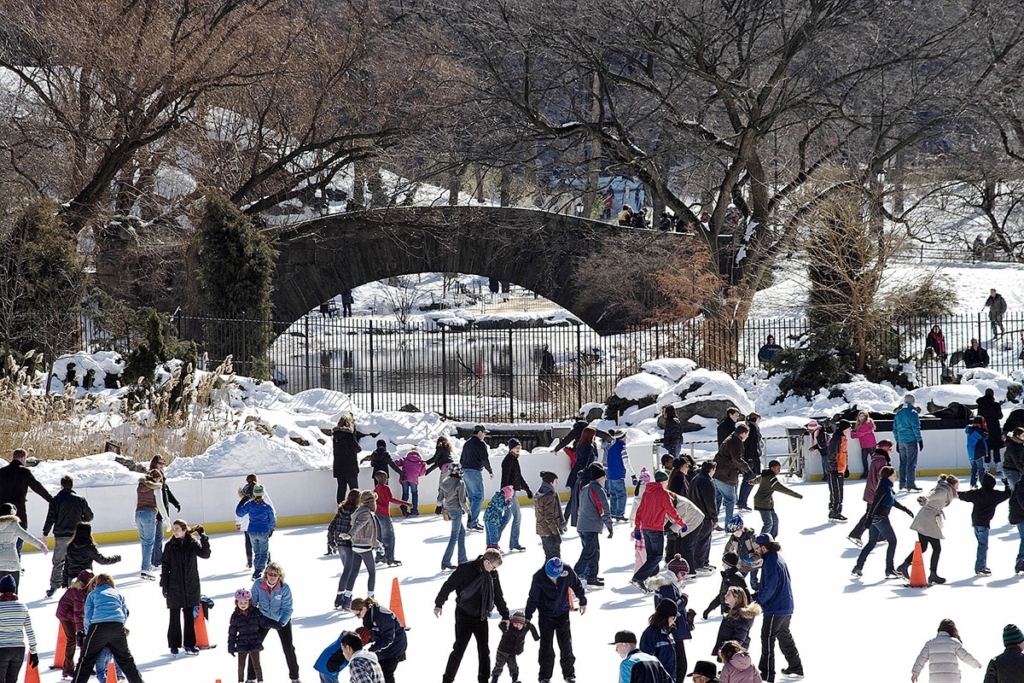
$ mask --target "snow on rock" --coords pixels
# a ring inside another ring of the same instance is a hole
[[[47,488],[53,491],[60,489],[60,479],[65,475],[71,475],[77,488],[85,488],[136,484],[140,475],[127,469],[116,461],[114,453],[106,452],[68,460],[44,461],[33,467],[31,473]]]
[[[665,379],[672,383],[678,382],[685,376],[697,368],[697,363],[691,359],[685,358],[664,358],[646,362],[641,366],[644,373],[652,374]]]
[[[841,391],[843,401],[862,410],[882,412],[891,412],[899,405],[902,400],[901,396],[890,386],[877,384],[862,380],[836,385],[835,389]]]
[[[614,395],[623,399],[634,401],[640,401],[645,399],[658,397],[668,390],[671,385],[661,377],[646,372],[626,377],[619,381],[614,390]]]
[[[971,384],[952,384],[948,385],[939,385],[928,387],[920,387],[911,392],[915,397],[917,405],[925,411],[930,403],[944,408],[954,402],[969,406],[974,405],[979,397],[983,395],[983,391]]]
[[[1004,403],[1009,397],[1020,398],[1022,386],[1020,379],[1021,371],[1015,371],[1012,377],[1008,377],[996,371],[985,368],[966,369],[961,378],[961,384],[968,384],[978,389],[982,395],[988,389],[992,389],[996,400]]]
[[[745,414],[754,411],[754,406],[744,391],[733,378],[724,372],[701,368],[693,371],[685,376],[681,381],[670,387],[659,396],[657,405],[665,405],[696,397],[705,397],[726,398],[731,400],[741,412]]]
[[[247,431],[228,436],[215,443],[200,456],[176,458],[166,469],[166,475],[169,480],[244,476],[253,471],[267,474],[327,469],[332,463],[326,450],[302,447],[288,440],[267,437],[256,431]]]

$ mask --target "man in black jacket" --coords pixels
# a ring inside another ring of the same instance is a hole
[[[54,543],[51,575],[49,588],[45,593],[50,598],[61,585],[63,573],[63,566],[68,544],[75,532],[78,522],[92,522],[94,515],[87,501],[73,491],[73,479],[66,475],[61,480],[61,490],[50,503],[42,534],[44,542],[52,529],[54,534]]]
[[[554,638],[557,637],[560,654],[559,662],[563,678],[567,683],[575,683],[574,657],[569,618],[571,610],[568,593],[570,589],[579,599],[581,616],[585,613],[587,601],[583,585],[572,567],[565,566],[559,558],[551,558],[533,576],[525,609],[526,618],[529,622],[535,610],[539,613],[540,644],[539,649],[539,683],[550,683],[554,665]]]
[[[10,503],[14,505],[22,528],[27,530],[28,524],[26,499],[29,487],[49,503],[54,499],[25,465],[27,454],[23,449],[16,449],[12,454],[12,461],[6,466],[0,469],[0,506],[4,503]],[[22,545],[22,541],[18,538],[17,549],[20,557]]]
[[[970,348],[964,351],[963,358],[966,368],[980,368],[987,367],[989,363],[989,356],[986,349],[982,347],[977,339],[972,339]]]
[[[717,428],[717,440],[719,447],[734,432],[738,421],[740,417],[740,413],[738,409],[734,407],[727,408],[727,415],[719,424]]]
[[[510,616],[504,598],[496,569],[502,564],[501,554],[495,549],[487,549],[483,555],[472,561],[460,564],[444,583],[435,600],[434,615],[440,618],[444,603],[452,592],[456,592],[455,625],[455,641],[441,683],[453,683],[470,639],[476,638],[479,660],[478,683],[488,683],[490,674],[490,662],[488,640],[488,618],[493,608],[497,607],[503,623],[508,623]]]
[[[484,440],[487,431],[483,425],[476,425],[473,429],[473,436],[464,444],[460,458],[460,464],[463,470],[463,480],[466,486],[467,494],[470,504],[470,517],[467,529],[477,531],[483,531],[479,518],[485,496],[482,471],[486,469],[492,480],[494,476],[490,463],[490,454],[488,446]]]
[[[1015,624],[1009,624],[1004,627],[1003,636],[1004,652],[990,660],[986,669],[984,683],[1024,683],[1024,634]]]
[[[691,484],[689,492],[689,498],[704,515],[704,520],[694,533],[693,554],[696,566],[691,568],[691,572],[711,573],[715,570],[709,563],[712,532],[718,517],[715,493],[715,487],[712,479],[716,470],[716,463],[709,459],[701,464],[700,471]]]
[[[514,492],[524,491],[529,499],[533,499],[533,492],[523,477],[519,460],[521,445],[518,439],[512,438],[507,443],[509,450],[508,454],[503,458],[501,465],[501,479],[500,488],[511,486]],[[521,520],[521,511],[518,496],[514,493],[506,510],[503,526],[511,519],[512,525],[510,535],[509,550],[524,551],[525,547],[521,546],[519,539]]]

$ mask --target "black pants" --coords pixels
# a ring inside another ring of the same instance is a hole
[[[337,492],[336,496],[338,505],[345,500],[347,489],[355,490],[358,489],[358,475],[356,474],[336,478],[337,482]]]
[[[691,563],[691,572],[695,572],[697,569],[710,565],[710,559],[711,537],[716,518],[708,515],[695,532],[689,535],[694,536],[692,543],[693,545],[693,554],[695,565]]]
[[[859,518],[857,523],[849,535],[850,538],[861,539],[864,533],[870,530],[872,525],[871,522],[870,514],[872,507],[872,503],[867,503],[865,514]]]
[[[561,557],[560,553],[561,537],[556,535],[549,536],[540,536],[545,555],[545,562],[554,557]]]
[[[247,562],[247,564],[251,569],[253,557],[253,552],[251,538],[248,532],[244,532],[245,544],[245,551]]]
[[[18,646],[16,647],[6,647],[0,648],[0,683],[19,683],[19,676],[22,664],[25,660],[25,646]]]
[[[802,669],[800,656],[790,631],[790,623],[792,615],[762,617],[761,646],[761,653],[759,668],[764,683],[773,683],[775,679],[775,644],[777,640],[790,669]]]
[[[829,509],[830,515],[838,515],[842,513],[843,501],[844,478],[842,472],[830,472],[828,473],[829,499]]]
[[[941,549],[941,544],[940,539],[929,537],[919,532],[918,535],[923,555],[930,543],[932,546],[932,554],[930,564],[930,572],[936,575]],[[904,564],[911,565],[913,558],[913,550],[905,560]]]
[[[382,659],[378,661],[382,671],[385,683],[395,683],[395,679],[394,674],[398,664],[401,660],[397,658],[391,658],[389,659]]]
[[[182,632],[182,618],[184,615],[184,646],[187,648],[194,648],[196,644],[195,628],[192,607],[186,608],[169,608],[169,624],[167,633],[168,645],[169,648],[181,648],[183,643]]]
[[[506,664],[513,682],[519,681],[519,669],[515,654],[498,650],[496,654],[495,665],[491,673],[491,677],[492,681],[497,681],[501,674]]]
[[[86,636],[82,651],[82,655],[73,679],[71,683],[87,683],[94,672],[96,661],[104,648],[109,648],[115,661],[121,668],[130,683],[145,683],[128,648],[124,625],[120,622],[102,622],[92,624]]]
[[[476,638],[479,661],[478,674],[478,683],[488,683],[490,671],[490,662],[488,640],[488,620],[478,618],[456,609],[455,618],[455,641],[442,678],[442,683],[453,683],[456,676],[464,654],[471,638]]]
[[[676,553],[680,553],[679,545],[680,541],[679,536],[673,531],[670,529],[665,531],[665,541],[664,556],[666,563],[672,559]]]
[[[685,649],[685,642],[682,638],[676,637],[675,640],[676,666],[676,676],[678,681],[685,681],[685,673],[688,669],[688,664]],[[686,618],[685,614],[680,614],[678,618],[682,620]]]
[[[559,661],[563,679],[568,680],[575,677],[574,663],[575,659],[573,652],[569,616],[569,611],[561,615],[550,617],[538,614],[538,624],[540,636],[539,649],[539,671],[538,680],[551,680],[554,666],[554,648],[553,639],[557,638],[559,650]]]
[[[297,658],[293,644],[291,620],[287,624],[277,631],[281,642],[287,665],[290,679],[295,680],[299,678]],[[247,678],[250,680],[257,680],[254,669],[250,660],[247,670]],[[270,629],[260,628],[260,642],[263,643]]]

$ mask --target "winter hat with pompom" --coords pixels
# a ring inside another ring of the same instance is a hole
[[[638,478],[641,483],[648,483],[651,481],[651,477],[650,473],[646,467],[642,467],[639,474]]]
[[[690,574],[690,568],[688,562],[677,553],[666,565],[666,568],[670,571],[676,574]]]
[[[1003,630],[1003,641],[1004,647],[1010,647],[1024,642],[1024,634],[1015,624],[1007,624]],[[2,582],[0,582],[0,590],[2,590]]]
[[[548,560],[545,565],[545,569],[546,575],[550,578],[555,579],[561,576],[563,572],[563,564],[560,558],[555,557]]]

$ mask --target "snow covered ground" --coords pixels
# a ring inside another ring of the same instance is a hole
[[[921,645],[933,635],[941,618],[955,619],[968,650],[984,664],[1002,650],[1001,633],[1005,623],[1024,624],[1018,595],[1024,578],[1012,575],[1019,535],[1006,521],[1007,505],[1001,505],[994,520],[988,565],[994,570],[991,578],[973,576],[975,542],[970,522],[971,505],[955,501],[947,510],[940,573],[949,583],[917,590],[884,579],[884,547],[877,549],[867,562],[863,579],[851,580],[850,573],[857,551],[845,538],[861,509],[862,483],[846,485],[848,525],[827,523],[827,491],[823,484],[790,483],[805,499],[775,496],[781,521],[780,544],[793,578],[796,606],[792,629],[810,682],[906,680]],[[129,643],[147,682],[235,680],[235,661],[226,655],[226,631],[234,590],[252,585],[245,568],[242,534],[214,536],[212,559],[200,562],[203,592],[217,601],[210,622],[211,641],[220,645],[196,658],[171,658],[166,645],[166,611],[157,585],[138,579],[139,545],[104,546],[103,553],[120,552],[124,560],[110,567],[131,608]],[[378,571],[376,595],[388,605],[393,577],[398,577],[409,630],[409,658],[396,670],[399,682],[439,681],[453,640],[453,602],[450,598],[440,619],[432,616],[433,601],[446,575],[439,571],[449,526],[432,515],[397,521],[397,556],[405,566]],[[616,681],[619,660],[609,643],[616,630],[629,629],[640,635],[653,608],[652,599],[627,585],[633,566],[632,543],[625,525],[616,525],[614,539],[602,538],[602,574],[608,579],[606,588],[588,593],[588,612],[572,616],[578,681],[589,683]],[[323,557],[325,527],[280,529],[271,540],[271,555],[284,565],[295,599],[294,629],[301,676],[306,683],[318,680],[311,666],[324,647],[344,629],[355,629],[356,618],[331,610],[340,563],[337,557]],[[43,681],[59,682],[60,672],[45,670],[52,659],[57,630],[56,599],[41,600],[49,572],[49,558],[33,553],[25,556],[26,573],[22,585],[40,644]],[[542,566],[543,553],[534,531],[533,507],[523,507],[523,542],[528,551],[507,556],[499,574],[510,610],[524,607],[531,574]],[[686,644],[689,661],[709,658],[721,617],[702,621],[699,616],[717,591],[719,580],[716,575],[691,582],[685,590],[698,614],[694,639]],[[263,659],[266,682],[288,680],[277,636],[269,634]],[[916,535],[908,529],[910,518],[895,509],[892,518],[898,539],[897,559],[909,552]],[[537,681],[537,645],[529,639],[520,661],[523,682]],[[471,644],[457,680],[464,683],[475,680],[475,650]],[[563,556],[572,563],[578,558],[580,545],[573,530],[563,538]],[[466,547],[471,558],[484,551],[484,534],[470,533]],[[715,534],[711,561],[719,565],[725,534]],[[497,616],[493,616],[490,637],[492,656],[498,640]],[[964,669],[964,682],[982,681],[982,671]],[[760,618],[754,625],[753,657],[759,656]],[[362,573],[356,584],[356,595],[365,594],[366,578]],[[747,513],[748,526],[760,527],[754,513]],[[918,504],[903,497],[903,502],[916,510]]]

